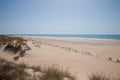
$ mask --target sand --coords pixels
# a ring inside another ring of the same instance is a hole
[[[27,64],[34,65],[40,65],[43,67],[45,67],[56,66],[65,70],[67,70],[76,77],[77,80],[88,80],[88,75],[90,75],[92,73],[99,73],[113,76],[114,77],[119,77],[120,75],[120,62],[116,62],[117,59],[120,60],[120,41],[116,41],[100,40],[82,40],[66,39],[48,38],[40,38],[26,37],[24,38],[28,40],[28,46],[30,46],[32,50],[26,52],[26,54],[24,57],[20,57],[19,61],[15,62],[18,63],[23,62]],[[7,59],[11,61],[15,61],[13,59],[13,55],[8,52],[4,52],[2,48],[0,51],[0,57]],[[112,58],[112,60],[109,60],[109,58]]]

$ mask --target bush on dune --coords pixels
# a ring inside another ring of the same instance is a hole
[[[109,77],[101,74],[93,73],[90,77],[89,75],[89,80],[120,80],[120,78],[111,78],[109,75]]]
[[[5,46],[4,50],[7,51],[14,53],[14,54],[19,53],[20,56],[24,56],[24,53],[28,50],[30,50],[30,48],[27,44],[26,42],[28,41],[20,37],[15,37],[3,35],[0,35],[0,44],[1,46]]]

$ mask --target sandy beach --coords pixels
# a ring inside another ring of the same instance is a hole
[[[116,41],[100,40],[86,40],[80,39],[82,40],[66,39],[48,38],[43,38],[27,37],[23,37],[28,40],[27,45],[32,49],[29,51],[27,51],[25,56],[24,57],[20,57],[19,61],[15,62],[17,63],[24,62],[24,63],[37,66],[38,65],[42,65],[40,66],[45,67],[56,66],[65,70],[67,70],[73,74],[76,78],[78,80],[87,80],[89,75],[92,73],[99,73],[103,74],[110,75],[117,78],[118,77],[120,76],[120,61],[119,63],[120,57],[120,41]],[[3,58],[13,61],[13,59],[14,55],[9,53],[10,52],[4,52],[2,47],[0,50],[0,57]],[[111,59],[113,60],[110,60]]]

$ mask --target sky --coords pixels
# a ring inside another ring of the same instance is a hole
[[[0,33],[3,34],[120,34],[120,0],[0,0]]]

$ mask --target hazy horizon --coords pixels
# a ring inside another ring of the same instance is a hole
[[[0,34],[119,34],[120,36],[120,0],[0,0]]]

